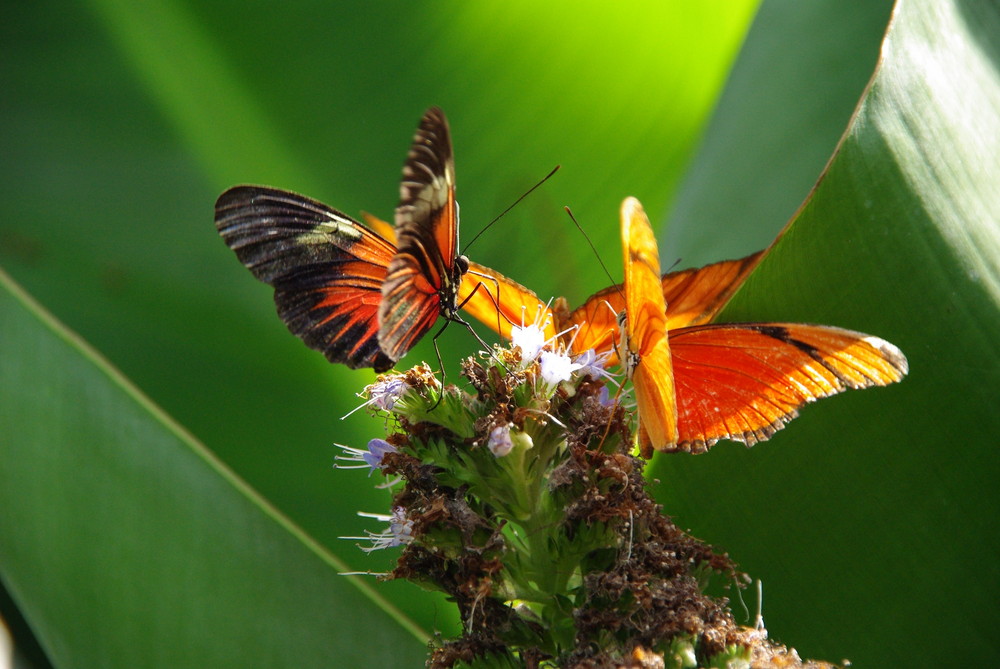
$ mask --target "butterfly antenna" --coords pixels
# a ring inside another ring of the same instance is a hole
[[[604,263],[594,243],[575,217],[569,206],[564,207],[564,208],[570,218],[577,228],[587,241],[595,256],[606,275],[612,285],[616,285],[621,282],[616,282],[611,275]]]
[[[548,174],[520,196],[516,200],[482,228],[463,249],[463,253],[467,252],[468,248],[488,229],[517,205],[531,193],[539,187],[555,174],[562,166],[556,165]]]

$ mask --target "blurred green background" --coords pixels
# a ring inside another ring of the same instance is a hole
[[[660,228],[662,265],[682,267],[745,254],[767,245],[806,199],[845,130],[874,70],[892,9],[891,2],[563,3],[409,3],[61,2],[44,1],[5,7],[0,39],[0,264],[14,279],[339,562],[328,569],[384,570],[392,555],[367,556],[339,538],[373,527],[353,512],[385,510],[389,498],[360,473],[333,472],[334,441],[361,447],[383,427],[360,412],[341,422],[372,374],[333,366],[292,337],[275,315],[270,289],[253,280],[214,233],[212,204],[222,189],[237,183],[262,183],[304,192],[352,215],[364,210],[391,219],[403,158],[423,109],[439,104],[450,116],[465,240],[559,163],[563,170],[483,235],[468,254],[546,295],[566,295],[574,305],[608,282],[561,207],[568,204],[593,239],[612,275],[620,277],[617,208],[625,195],[637,195]],[[907,221],[972,220],[993,241],[1000,209],[934,211],[922,193],[886,204],[904,178],[851,182],[859,169],[888,174],[871,156],[899,154],[868,145],[861,135],[852,168],[804,218],[819,222],[789,234],[733,304],[733,319],[809,320],[869,331],[899,344],[910,357],[912,376],[896,389],[858,393],[820,403],[769,443],[749,451],[728,443],[699,458],[660,459],[654,466],[665,510],[764,581],[764,616],[772,636],[797,647],[804,656],[882,667],[903,656],[913,666],[988,658],[996,615],[980,608],[997,596],[996,459],[987,448],[1000,429],[989,400],[997,398],[996,300],[960,283],[969,270],[952,244],[906,228]],[[56,666],[75,666],[63,632],[29,603],[33,579],[0,563],[0,574],[15,596],[4,611],[9,620],[22,608]],[[405,583],[374,586],[425,632],[456,633],[448,604]],[[956,3],[960,47],[997,70],[996,14],[986,5]],[[970,145],[975,184],[996,180],[996,154]],[[453,363],[476,343],[453,327],[440,344]],[[997,111],[956,99],[953,106],[990,131]],[[0,444],[8,463],[47,445],[9,437]],[[942,353],[952,329],[963,329],[975,341],[950,357]],[[850,223],[881,207],[886,226],[866,232]],[[13,542],[27,519],[9,511],[3,537]],[[18,509],[39,509],[23,490],[9,489]],[[349,634],[352,604],[331,601]],[[979,286],[995,281],[995,259],[987,256]],[[428,340],[403,361],[433,360]],[[929,138],[932,153],[957,139],[939,134]],[[404,634],[411,658],[422,654],[420,643]],[[987,67],[976,87],[993,96]],[[956,377],[975,389],[962,397]],[[65,550],[87,550],[86,536]]]

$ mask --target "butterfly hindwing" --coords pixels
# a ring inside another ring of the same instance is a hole
[[[462,278],[458,294],[458,302],[464,311],[489,327],[499,335],[507,339],[511,339],[512,327],[535,323],[541,324],[545,340],[555,337],[556,331],[551,311],[537,296],[533,291],[492,269],[470,261],[469,270]]]
[[[809,402],[847,390],[887,385],[901,380],[908,370],[906,358],[897,347],[877,337],[835,327],[787,323],[737,323],[704,325],[670,331],[670,342],[679,418],[679,440],[675,449],[701,453],[721,439],[740,441],[750,445],[767,439],[797,415],[797,410]]]
[[[455,177],[453,153],[447,121],[441,109],[432,108],[423,116],[404,166],[400,203],[394,216],[398,250],[389,263],[378,313],[380,346],[389,358],[397,361],[432,327],[440,313],[451,320],[455,314],[458,285],[466,267],[464,259],[456,257],[458,242],[458,213],[455,198]]]
[[[323,352],[330,361],[354,367],[372,367],[377,371],[386,371],[394,362],[379,348],[377,316],[386,269],[395,251],[393,245],[344,214],[310,198],[292,192],[260,186],[238,186],[225,191],[216,202],[216,226],[223,239],[257,278],[274,287],[277,311],[289,329],[312,348]]]
[[[625,309],[624,284],[617,284],[602,290],[589,297],[584,304],[571,312],[560,325],[560,330],[574,325],[577,329],[574,342],[574,349],[582,351],[592,349],[599,353],[610,351],[613,357],[607,361],[609,365],[616,364],[618,360],[615,345],[619,329],[616,316]]]

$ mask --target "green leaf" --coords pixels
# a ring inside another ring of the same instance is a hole
[[[55,666],[322,666],[334,662],[352,666],[419,665],[424,652],[413,640],[427,636],[384,602],[368,580],[338,575],[345,567],[265,502],[74,335],[66,331],[5,276],[0,273],[0,338],[5,348],[0,360],[0,425],[4,425],[0,460],[0,558],[4,580]],[[366,643],[356,643],[361,629]]]
[[[780,242],[723,315],[729,320],[784,320],[826,323],[870,332],[896,343],[909,356],[910,374],[900,385],[822,400],[767,443],[751,449],[721,444],[705,457],[661,458],[657,464],[667,508],[697,535],[723,548],[764,585],[764,616],[771,634],[796,646],[805,657],[848,658],[860,666],[896,666],[905,646],[908,666],[958,666],[988,663],[996,649],[994,601],[998,598],[1000,541],[995,529],[1000,463],[993,443],[1000,432],[1000,223],[1000,117],[1000,57],[1000,10],[986,3],[905,1],[897,5],[876,72],[828,169]],[[715,185],[739,202],[738,175]],[[731,120],[752,101],[732,100]]]

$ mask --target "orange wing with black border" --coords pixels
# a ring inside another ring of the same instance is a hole
[[[871,335],[829,326],[786,323],[704,324],[705,320],[713,318],[759,260],[761,254],[676,274],[674,280],[661,282],[665,292],[674,296],[680,322],[698,323],[679,328],[671,325],[672,304],[666,303],[666,317],[658,322],[651,314],[663,305],[651,284],[658,261],[654,238],[639,203],[629,198],[622,206],[622,230],[626,272],[625,290],[626,306],[619,349],[635,390],[639,416],[639,438],[645,455],[652,450],[704,452],[721,439],[740,441],[750,446],[767,439],[798,415],[798,410],[810,402],[847,390],[887,385],[901,380],[908,372],[908,362],[898,347]],[[659,341],[660,328],[668,341]],[[703,276],[706,288],[699,287]]]
[[[681,270],[662,275],[660,283],[666,304],[666,325],[668,330],[706,323],[713,319],[740,287],[765,254],[764,250],[740,259],[721,261],[699,268]],[[604,289],[589,297],[584,304],[569,315],[562,327],[578,324],[580,331],[574,344],[575,351],[593,348],[599,352],[612,350],[617,333],[616,314],[625,309],[624,284],[617,284]],[[612,356],[608,364],[615,364],[618,360]]]
[[[396,250],[392,244],[346,215],[320,202],[296,193],[262,186],[243,185],[231,188],[220,195],[215,208],[215,221],[218,232],[244,265],[260,280],[274,287],[274,297],[279,315],[291,332],[298,336],[310,347],[320,351],[332,362],[345,364],[352,368],[372,367],[377,371],[386,371],[394,362],[379,348],[377,315],[387,268]]]

